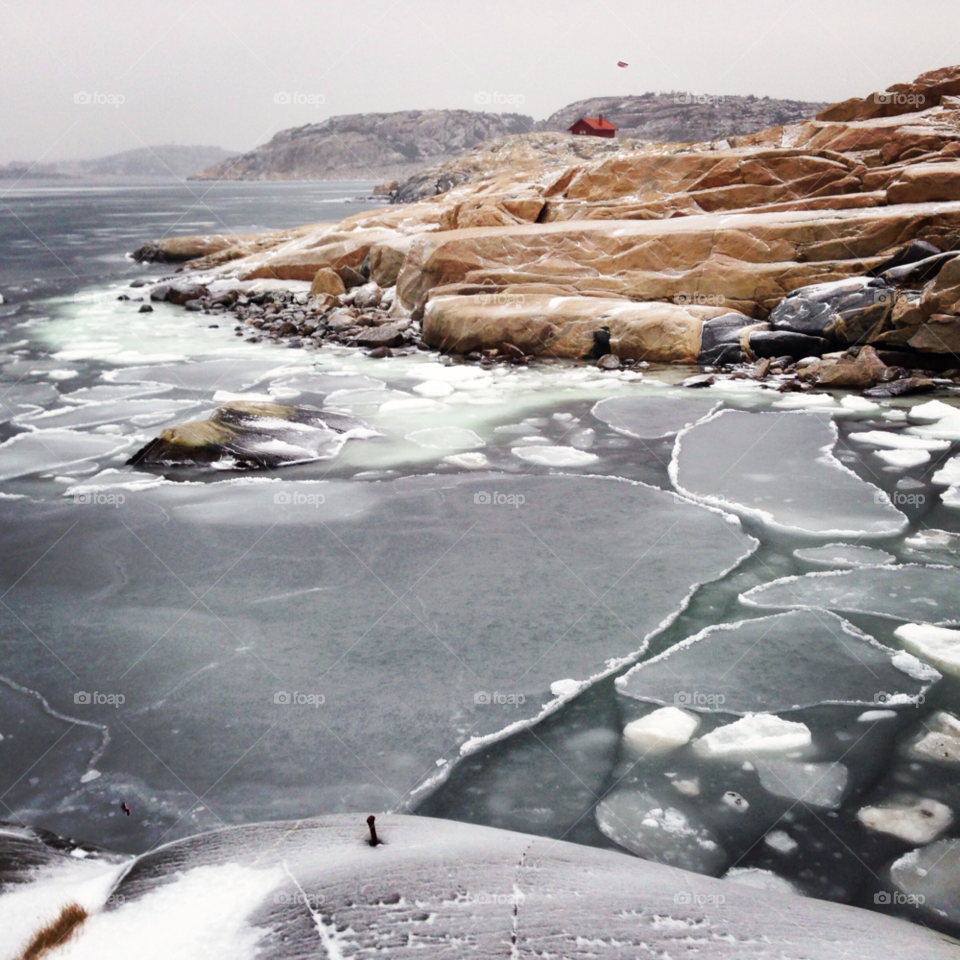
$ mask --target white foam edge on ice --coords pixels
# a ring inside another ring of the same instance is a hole
[[[679,458],[684,435],[731,410],[725,408],[679,431],[676,436],[668,469],[668,474],[677,491],[690,500],[736,514],[741,514],[760,520],[772,530],[811,536],[809,529],[777,523],[768,511],[729,501],[723,498],[707,494],[696,494],[683,487],[679,481]],[[853,477],[875,492],[888,497],[879,487],[862,478],[838,459],[833,452],[839,437],[839,431],[835,423],[831,420],[825,422],[833,436],[832,442],[820,448],[820,455],[825,463]],[[842,528],[818,531],[816,537],[857,537],[861,539],[879,539],[900,533],[909,526],[909,519],[899,511],[902,522],[897,530],[874,533],[852,528]],[[778,412],[782,415],[808,415],[806,410],[783,410]]]
[[[470,738],[461,745],[459,753],[462,759],[523,730],[532,728],[557,711],[583,691],[639,659],[649,647],[650,641],[668,628],[686,611],[697,592],[707,583],[720,581],[740,566],[760,546],[760,541],[750,535],[744,534],[749,549],[728,568],[720,572],[711,580],[692,584],[678,606],[641,640],[639,649],[625,657],[608,659],[603,670],[577,683],[576,689],[571,685],[565,687],[565,691],[544,704],[536,716],[509,724],[500,730],[486,735]],[[638,481],[616,476],[561,474],[588,479],[605,479],[657,491],[670,496],[677,502],[701,508],[717,515],[731,525],[742,527],[736,515],[715,506],[704,504],[675,492]],[[457,764],[448,763],[438,772],[411,791],[402,805],[403,810],[412,809],[420,798],[433,791],[447,779]]]
[[[891,665],[918,681],[931,681],[916,696],[896,695],[902,699],[890,698],[890,703],[915,705],[942,676],[935,670],[930,674],[931,669],[909,654],[909,662],[904,659],[904,651],[886,646],[833,611],[822,610],[823,615],[835,619],[844,633],[856,639],[867,642],[872,646],[890,656]],[[747,618],[729,623],[713,624],[686,638],[654,657],[637,664],[623,676],[616,678],[614,682],[618,692],[633,699],[637,699],[626,690],[630,678],[634,673],[655,663],[666,661],[674,654],[693,645],[716,632],[737,630],[745,625],[778,619],[784,614],[777,613],[757,618]],[[864,701],[822,700],[817,705],[855,706],[862,705]],[[697,713],[730,713],[721,705],[714,709],[698,706]],[[813,705],[800,705],[796,709],[805,709]],[[842,573],[848,571],[829,571],[829,573]],[[790,712],[785,709],[777,712]]]
[[[817,578],[836,577],[876,570],[889,571],[908,569],[932,569],[955,570],[952,566],[944,564],[929,564],[909,563],[907,564],[886,564],[873,567],[820,571],[805,574],[782,577],[753,587],[738,596],[739,602],[747,606],[766,609],[761,604],[754,600],[752,595],[761,593],[764,589],[789,583]],[[788,605],[779,606],[775,609],[827,609],[817,607],[816,604],[793,603]],[[892,615],[872,610],[870,615],[890,620],[904,622],[907,618]],[[934,626],[960,626],[960,620],[947,620],[934,622]]]
[[[613,431],[622,435],[637,439],[659,439],[674,436],[681,430],[698,424],[719,412],[723,405],[722,399],[717,401],[700,417],[675,430],[668,430],[656,437],[644,437],[612,422],[602,419],[596,412],[598,407],[611,398],[604,398],[595,403],[590,410],[590,415]]]

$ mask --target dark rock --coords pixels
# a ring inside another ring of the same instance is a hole
[[[389,326],[363,328],[354,339],[358,346],[375,348],[380,347],[399,347],[405,343],[403,333],[398,327]]]
[[[894,255],[868,272],[866,276],[877,277],[903,265],[916,263],[936,255],[941,252],[938,248],[928,241],[920,240],[915,240],[900,250]]]
[[[348,290],[365,285],[367,280],[359,271],[349,266],[344,265],[336,270],[341,279]]]
[[[498,355],[513,359],[522,360],[525,355],[522,350],[511,343],[503,342],[499,346]]]
[[[932,380],[914,377],[909,377],[886,383],[883,383],[864,391],[863,396],[871,398],[888,398],[928,392],[935,390],[937,385]]]
[[[751,353],[758,358],[789,356],[793,358],[801,358],[811,356],[820,356],[832,348],[832,344],[827,339],[786,330],[773,330],[771,331],[754,331],[749,336],[749,345]]]
[[[802,287],[789,293],[770,315],[770,321],[775,329],[825,337],[846,345],[863,342],[884,323],[893,310],[897,291],[881,278],[864,277]]]
[[[366,355],[371,358],[376,359],[382,359],[392,357],[393,355],[392,351],[389,347],[381,346],[369,351]]]
[[[697,362],[702,365],[711,364],[737,363],[741,361],[740,331],[745,327],[755,325],[756,321],[739,313],[731,313],[707,320],[702,325],[700,350]]]
[[[692,388],[702,388],[710,386],[716,381],[716,377],[710,373],[705,375],[699,375],[688,378],[681,382],[681,386]]]
[[[593,332],[593,347],[591,353],[591,358],[602,358],[610,353],[610,346],[611,334],[608,326],[602,326],[600,329]]]
[[[369,282],[354,290],[354,302],[356,306],[362,309],[371,309],[378,306],[382,298],[382,289],[375,282]]]
[[[183,305],[186,310],[192,312],[199,312],[203,310],[204,306],[203,301],[198,299],[194,299],[185,302]]]
[[[166,294],[164,298],[168,302],[178,305],[184,305],[189,301],[196,300],[208,296],[208,289],[202,284],[181,280],[173,282],[166,287]],[[158,299],[152,295],[150,299]]]
[[[146,313],[153,312],[153,307],[149,304],[142,304],[139,309],[137,313]]]
[[[596,364],[598,368],[605,370],[619,370],[621,367],[621,363],[619,358],[612,354],[607,354],[599,359]]]
[[[952,251],[931,256],[913,263],[909,263],[889,269],[883,274],[883,278],[892,283],[905,284],[915,284],[924,283],[936,277],[945,264],[960,255],[960,251]]]
[[[139,288],[145,286],[150,282],[144,278],[139,278],[130,283],[130,288]]]
[[[355,430],[357,436],[370,436],[374,434],[363,422],[341,414],[333,414],[307,407],[300,408],[271,402],[248,402],[234,401],[221,407],[207,420],[189,422],[164,429],[161,434],[138,451],[127,462],[131,465],[194,465],[233,460],[238,469],[273,468],[288,463],[330,458],[338,452],[343,442],[342,434]],[[273,446],[283,448],[283,452],[269,452]]]
[[[123,294],[117,297],[118,302],[119,301],[129,301],[130,297],[125,294]]]

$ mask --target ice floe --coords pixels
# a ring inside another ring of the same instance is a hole
[[[796,548],[792,554],[799,559],[822,566],[841,568],[858,568],[884,565],[896,561],[895,556],[879,549],[853,544],[835,543],[817,547]]]
[[[512,449],[513,454],[528,462],[547,467],[573,467],[584,466],[598,462],[600,458],[596,454],[566,446],[526,445]]]
[[[893,450],[918,451],[939,451],[946,450],[951,444],[946,440],[929,439],[888,431],[865,431],[850,433],[848,439],[857,443],[886,448]]]
[[[878,806],[867,806],[860,809],[857,814],[858,821],[871,830],[891,835],[912,844],[923,845],[930,843],[951,826],[953,819],[953,812],[948,806],[931,798],[920,798],[911,803],[891,803]]]
[[[695,714],[673,707],[664,707],[626,725],[623,731],[623,738],[630,748],[642,755],[667,753],[688,743],[700,725],[700,720]]]
[[[905,564],[840,571],[818,572],[783,578],[752,588],[740,596],[741,603],[762,608],[802,608],[815,607],[842,612],[871,614],[891,619],[945,625],[960,625],[960,571],[950,566]]]
[[[895,629],[895,636],[900,639],[908,650],[944,672],[960,677],[960,631],[924,624],[916,624],[910,623]]]
[[[755,517],[777,528],[815,534],[869,537],[896,534],[908,524],[905,516],[888,501],[878,497],[879,490],[847,469],[832,453],[838,434],[834,423],[809,413],[755,414],[725,410],[678,433],[669,473],[677,489],[693,498]]]
[[[671,435],[716,411],[718,403],[709,401],[668,396],[653,397],[649,396],[638,397],[624,396],[603,399],[593,406],[591,413],[594,417],[618,432],[641,439],[654,439]]]
[[[756,766],[761,786],[770,794],[794,800],[818,807],[836,810],[840,807],[849,782],[849,770],[844,764],[837,762],[816,763],[785,760],[764,760],[756,762]]]
[[[960,763],[960,719],[946,711],[939,711],[930,718],[924,721],[925,731],[909,746],[909,753],[919,759],[949,764]]]
[[[808,727],[801,722],[788,721],[771,714],[749,714],[739,720],[717,728],[693,742],[694,751],[707,758],[747,758],[751,759],[786,754],[802,754],[812,746],[812,736]]]
[[[960,923],[960,839],[943,839],[906,854],[892,864],[890,870],[891,879],[902,894],[911,897],[920,912],[947,920],[955,924]]]
[[[651,659],[640,663],[615,682],[619,693],[650,702],[676,705],[699,711],[740,714],[773,713],[800,709],[824,703],[858,705],[876,704],[878,695],[901,698],[884,702],[911,703],[922,697],[938,674],[932,670],[929,679],[919,680],[906,673],[897,659],[901,652],[884,646],[843,619],[826,611],[800,611],[709,627]]]
[[[0,480],[8,479],[51,470],[59,470],[65,466],[91,460],[108,458],[129,447],[132,439],[122,439],[115,436],[97,435],[64,429],[52,429],[18,434],[0,445]]]

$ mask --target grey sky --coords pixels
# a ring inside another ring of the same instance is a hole
[[[670,90],[833,101],[871,92],[930,69],[960,62],[957,0],[656,0],[365,0],[353,3],[295,0],[166,0],[163,4],[120,0],[0,0],[0,131],[0,162],[96,156],[140,146],[173,142],[218,145],[237,151],[251,148],[279,130],[339,114],[422,108],[503,109],[543,117],[569,102],[591,96]],[[101,102],[74,103],[81,91]],[[275,103],[281,92],[300,103]],[[495,103],[478,107],[481,93]]]

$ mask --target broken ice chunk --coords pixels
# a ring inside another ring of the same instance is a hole
[[[636,752],[643,754],[664,754],[688,743],[701,723],[695,714],[673,707],[664,707],[626,725],[623,732],[624,741]]]
[[[960,922],[960,839],[944,839],[906,854],[894,862],[890,869],[891,878],[902,893],[913,898],[919,909],[956,923]]]
[[[777,528],[818,534],[866,537],[895,534],[906,526],[907,518],[886,499],[877,496],[880,491],[844,467],[832,453],[838,434],[833,422],[810,413],[756,414],[725,410],[678,433],[669,473],[676,489],[698,500],[749,515]]]
[[[761,786],[772,795],[792,799],[814,806],[832,809],[839,809],[848,783],[848,769],[843,763],[807,763],[791,761],[758,761],[757,769]]]
[[[489,461],[483,453],[470,452],[450,455],[442,458],[443,462],[468,469],[480,469],[489,465]]]
[[[736,758],[783,754],[806,751],[812,744],[812,736],[808,727],[803,723],[787,721],[770,714],[750,714],[730,724],[719,727],[693,742],[693,749],[702,756],[712,758]]]
[[[960,676],[960,630],[955,630],[923,624],[911,623],[898,627],[893,634],[903,642],[906,648],[939,669],[956,676]]]
[[[741,603],[762,608],[819,608],[844,612],[864,613],[892,619],[941,625],[960,625],[960,571],[952,567],[936,565],[905,564],[841,571],[819,572],[779,579],[753,588],[740,596]]]
[[[862,807],[857,814],[857,819],[865,826],[874,831],[889,834],[912,844],[924,845],[931,842],[947,829],[953,821],[953,811],[944,804],[930,798],[922,798],[911,804],[874,806]]]
[[[883,565],[895,561],[895,557],[885,551],[859,545],[836,543],[818,547],[798,548],[793,551],[794,556],[809,563],[839,568],[854,568]]]
[[[485,446],[484,440],[471,430],[454,426],[447,426],[417,430],[406,435],[405,439],[427,449],[454,450],[469,450]]]
[[[601,831],[614,842],[640,857],[699,873],[719,875],[726,864],[726,854],[706,827],[693,821],[679,809],[664,805],[653,796],[626,788],[617,788],[605,797],[596,807],[596,821]]]
[[[874,455],[894,467],[900,469],[906,469],[924,464],[930,461],[931,455],[927,450],[915,450],[893,449],[874,451]]]
[[[530,445],[512,449],[513,454],[531,463],[551,467],[570,467],[581,466],[593,463],[600,459],[597,455],[568,446],[556,446]]]
[[[896,711],[883,709],[881,710],[870,710],[862,712],[857,718],[857,722],[874,722],[886,719],[894,719],[897,715]]]
[[[735,811],[742,814],[748,810],[750,805],[748,801],[741,795],[734,791],[726,791],[721,798],[721,802]]]
[[[828,612],[806,610],[709,627],[653,658],[639,664],[615,682],[619,693],[644,701],[685,707],[696,711],[731,713],[780,712],[828,703],[875,705],[878,693],[904,695],[904,702],[914,702],[939,675],[926,680],[906,677],[897,659],[903,652],[887,648],[846,621]]]
[[[951,444],[946,440],[932,439],[885,431],[864,431],[866,432],[850,433],[849,440],[859,443],[897,450],[906,450],[939,451],[946,450]]]
[[[960,415],[960,408],[945,403],[939,400],[933,400],[913,406],[908,412],[908,419],[913,423],[931,423],[939,421],[945,417]]]
[[[928,729],[910,748],[910,753],[921,759],[945,763],[960,763],[960,719],[945,711],[939,711],[929,720],[924,722]]]
[[[799,845],[789,834],[782,830],[773,830],[764,837],[764,843],[779,853],[787,855],[792,853],[797,849]]]
[[[960,456],[956,456],[945,462],[942,467],[933,474],[931,479],[932,483],[952,486],[960,483]]]

